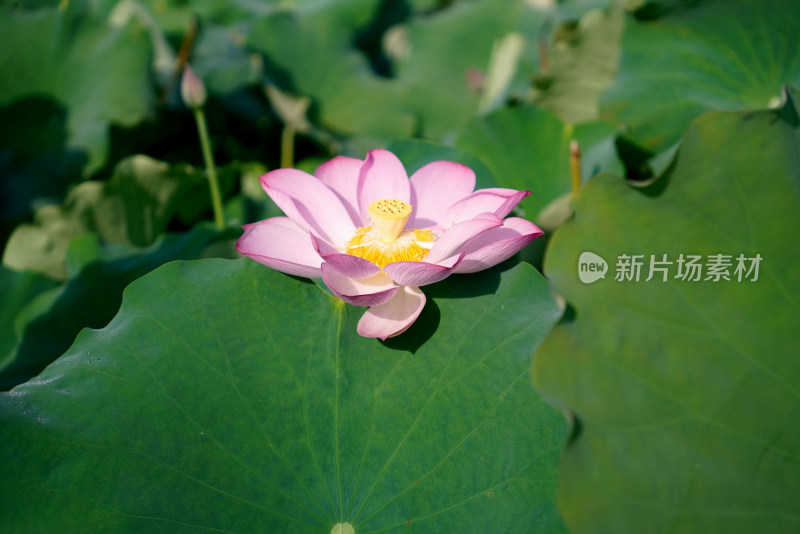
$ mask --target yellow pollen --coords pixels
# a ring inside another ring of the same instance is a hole
[[[382,269],[388,264],[399,261],[421,261],[426,257],[435,240],[434,234],[429,230],[423,230],[415,229],[401,232],[397,239],[387,243],[382,238],[377,230],[371,226],[359,228],[352,239],[346,245],[347,254],[357,256],[372,262]]]
[[[382,241],[388,244],[394,242],[402,233],[412,211],[412,206],[404,201],[393,199],[383,199],[369,203],[368,210],[372,219],[373,227],[378,233]]]

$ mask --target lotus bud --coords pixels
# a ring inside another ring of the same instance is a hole
[[[193,109],[197,109],[203,107],[207,99],[207,95],[205,87],[202,81],[196,74],[192,68],[187,64],[183,73],[180,90],[183,100],[187,106]]]

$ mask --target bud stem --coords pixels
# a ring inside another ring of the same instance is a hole
[[[225,223],[220,191],[208,133],[204,111],[202,107],[193,108],[205,164],[206,166],[215,224],[220,231],[225,228]]]
[[[574,198],[581,186],[581,155],[578,141],[573,139],[570,144],[570,155],[569,159],[570,163],[571,185],[571,189],[572,197]]]
[[[281,145],[280,162],[282,168],[291,168],[294,164],[294,149],[295,127],[291,124],[287,122],[284,126],[281,137]]]

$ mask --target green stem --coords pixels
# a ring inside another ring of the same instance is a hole
[[[282,168],[289,168],[293,167],[294,161],[294,145],[295,129],[292,125],[287,123],[284,127],[281,138],[281,158],[280,163]]]
[[[570,156],[569,160],[570,164],[571,186],[571,193],[573,199],[576,196],[581,186],[582,181],[581,178],[581,157],[579,145],[576,140],[572,140],[570,144]]]
[[[214,162],[203,107],[193,109],[196,121],[202,149],[205,165],[206,165],[215,223],[217,228],[221,230],[225,228],[225,222],[219,185]]]

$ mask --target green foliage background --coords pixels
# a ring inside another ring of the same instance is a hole
[[[4,474],[0,520],[11,532],[180,532],[331,532],[335,523],[350,522],[357,532],[791,533],[800,530],[799,325],[800,101],[800,0],[276,0],[266,1],[0,1],[0,389],[0,457]],[[309,171],[338,153],[360,158],[372,147],[389,147],[412,172],[431,160],[457,160],[475,169],[479,186],[531,190],[517,211],[548,232],[515,259],[484,273],[462,275],[430,287],[424,314],[408,332],[383,344],[354,334],[360,310],[342,305],[319,287],[237,257],[233,247],[241,225],[278,214],[256,179],[285,160],[290,138],[294,166]],[[662,279],[615,281],[616,259],[627,253],[675,259],[682,254],[762,257],[758,281]],[[223,189],[226,229],[215,229],[194,119],[180,101],[177,82],[187,59],[207,85],[206,112]],[[578,280],[578,257],[588,250],[610,264],[605,278],[588,285]],[[570,142],[580,146],[580,191],[571,184]]]

